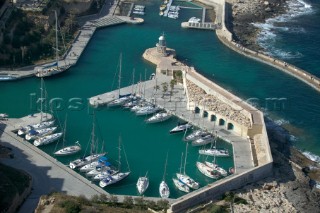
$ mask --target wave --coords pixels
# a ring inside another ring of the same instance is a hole
[[[305,151],[301,153],[309,159],[315,162],[320,163],[320,156],[319,156],[308,151]]]
[[[298,52],[291,52],[285,51],[279,48],[276,48],[277,33],[285,31],[291,33],[298,34],[307,33],[303,27],[294,27],[282,26],[286,23],[295,21],[293,19],[300,16],[313,13],[314,11],[311,5],[301,0],[292,0],[288,2],[288,6],[287,13],[273,18],[267,19],[265,23],[251,23],[256,27],[260,29],[260,32],[257,38],[257,43],[262,47],[267,50],[266,54],[284,59],[300,58],[304,55]]]

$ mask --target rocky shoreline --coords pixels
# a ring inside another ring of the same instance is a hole
[[[232,8],[229,12],[229,16],[232,15],[231,23],[228,23],[229,30],[233,33],[235,41],[241,43],[243,46],[256,51],[263,51],[263,48],[259,46],[256,42],[256,38],[260,31],[258,28],[253,25],[253,23],[262,23],[269,18],[275,17],[280,15],[286,13],[287,7],[287,1],[285,0],[230,0],[228,1]]]

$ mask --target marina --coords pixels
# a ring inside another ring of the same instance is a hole
[[[155,124],[157,126],[148,125],[144,123],[147,117],[138,118],[132,113],[121,108],[112,109],[107,107],[108,102],[114,100],[118,93],[115,91],[110,92],[96,96],[96,95],[111,90],[106,90],[104,81],[99,81],[100,83],[91,87],[99,87],[91,93],[85,93],[88,97],[95,96],[89,100],[91,105],[98,106],[97,110],[100,110],[100,115],[106,120],[113,120],[114,130],[103,121],[104,127],[109,127],[104,129],[109,140],[105,143],[109,145],[106,149],[114,160],[116,158],[115,151],[111,149],[115,144],[109,141],[115,141],[114,137],[111,137],[109,132],[115,131],[118,138],[119,132],[114,129],[124,126],[124,122],[119,122],[118,120],[126,121],[125,125],[129,126],[128,129],[121,129],[122,133],[124,132],[134,139],[125,138],[124,142],[127,143],[134,141],[136,146],[149,146],[149,144],[143,144],[138,141],[147,140],[153,146],[162,146],[166,148],[171,146],[175,148],[179,146],[179,152],[184,149],[185,142],[182,142],[183,136],[183,132],[179,135],[169,135],[169,130],[176,126],[177,121],[188,121],[194,125],[204,129],[208,128],[209,132],[213,133],[217,131],[219,136],[233,145],[233,148],[228,147],[231,152],[231,149],[234,156],[230,159],[235,162],[235,169],[238,172],[244,172],[254,168],[257,164],[257,157],[253,148],[256,146],[253,141],[248,141],[240,129],[239,134],[233,134],[233,131],[218,125],[212,127],[212,122],[208,117],[205,120],[203,114],[205,109],[200,109],[201,113],[196,113],[188,108],[188,100],[184,97],[186,93],[186,86],[177,84],[175,85],[171,96],[168,90],[164,95],[162,89],[162,83],[171,81],[171,77],[157,73],[155,79],[143,82],[122,88],[125,91],[131,92],[133,88],[145,87],[145,91],[141,91],[135,90],[139,96],[145,96],[148,101],[157,105],[171,112],[175,116],[163,123]],[[144,175],[148,168],[143,168],[142,171],[134,171],[118,185],[105,189],[109,192],[114,193],[120,192],[122,194],[126,193],[132,195],[137,195],[136,188],[137,177]],[[196,156],[198,149],[190,149],[191,154],[188,172],[192,171],[192,177],[195,176],[196,180],[200,180],[202,187],[206,184],[211,184],[207,187],[212,187],[212,180],[204,179],[204,175],[200,174],[189,168],[195,166]],[[158,187],[160,182],[155,176],[155,171],[151,169],[150,174],[150,185],[146,192],[146,196],[159,197]],[[139,125],[141,129],[152,132],[152,137],[147,139],[133,136],[139,129],[134,127]],[[172,197],[178,197],[184,195],[174,188],[172,178],[168,176],[166,180],[171,190]],[[174,156],[178,154],[180,159],[180,153],[169,154],[169,161],[176,170],[178,163]],[[85,135],[80,132],[84,130],[77,124],[73,124],[76,126],[77,138],[87,138],[88,134]],[[131,165],[141,165],[146,163],[142,160],[135,160],[129,155],[129,160]],[[83,152],[75,157],[67,157],[66,161],[59,158],[56,158],[66,164],[71,160],[83,155]],[[234,174],[218,181],[218,185],[225,181],[233,179]],[[152,156],[148,156],[148,153],[144,153],[143,159],[152,159]],[[46,152],[51,153],[50,147],[43,148]],[[226,162],[225,169],[234,165]],[[154,88],[157,84],[161,87],[155,92]],[[168,175],[173,174],[170,164]],[[161,137],[160,143],[154,138]],[[251,159],[242,156],[251,155]],[[88,55],[84,54],[84,59],[87,59]],[[90,55],[94,53],[89,48]],[[174,145],[167,145],[168,141]],[[189,196],[181,198],[186,200]],[[69,90],[68,86],[63,91]],[[162,156],[161,166],[164,160]],[[191,196],[199,192],[193,192]],[[218,159],[219,163],[224,160]],[[95,78],[93,75],[88,78]],[[76,90],[72,86],[71,90]],[[225,120],[227,125],[229,120]],[[83,140],[81,144],[86,144]],[[7,113],[12,114],[11,110]],[[238,103],[239,99],[234,102]],[[81,118],[85,117],[84,113]],[[156,130],[159,134],[155,134]],[[244,146],[246,150],[242,150]],[[192,76],[192,71],[189,72]],[[128,83],[123,84],[128,86]],[[136,148],[133,145],[132,149]],[[82,89],[75,86],[78,89]]]

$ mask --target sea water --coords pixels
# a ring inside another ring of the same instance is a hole
[[[279,124],[288,128],[290,133],[296,139],[294,143],[298,148],[310,151],[314,154],[319,155],[319,131],[320,97],[318,92],[292,77],[276,69],[241,56],[221,44],[213,31],[205,31],[180,28],[180,23],[187,20],[193,16],[200,17],[203,11],[182,9],[178,20],[169,19],[158,15],[160,2],[154,1],[140,3],[146,5],[145,23],[141,25],[119,25],[98,30],[95,34],[75,67],[62,74],[45,79],[45,84],[48,95],[47,99],[51,102],[57,122],[62,126],[67,114],[66,141],[68,146],[79,140],[83,149],[79,155],[57,158],[66,165],[72,160],[83,155],[85,151],[90,149],[91,137],[93,123],[95,124],[95,136],[98,141],[99,149],[103,146],[111,163],[117,167],[119,136],[123,145],[121,152],[121,167],[124,172],[130,169],[131,173],[128,178],[112,186],[108,186],[106,190],[111,193],[137,195],[135,184],[139,176],[144,176],[147,172],[151,182],[145,196],[159,196],[158,187],[164,176],[171,190],[171,197],[177,197],[184,194],[176,190],[171,179],[180,169],[181,153],[185,151],[185,144],[182,140],[183,135],[170,135],[168,131],[177,124],[178,120],[174,118],[166,122],[158,124],[146,124],[143,120],[147,117],[138,117],[128,111],[118,108],[99,107],[95,112],[96,121],[93,122],[93,108],[89,107],[87,99],[91,97],[117,88],[117,74],[119,63],[119,54],[123,56],[121,85],[126,86],[132,83],[132,74],[135,69],[135,81],[143,80],[155,71],[155,66],[144,60],[141,56],[146,48],[154,47],[160,35],[164,34],[167,41],[167,46],[176,50],[178,59],[188,64],[207,77],[230,91],[265,111],[267,115]],[[40,93],[40,78],[29,78],[20,81],[0,83],[1,99],[0,111],[8,113],[12,117],[18,117],[25,116],[35,111],[40,106],[36,101]],[[203,186],[213,181],[203,176],[196,168],[195,164],[197,160],[205,160],[198,153],[198,149],[189,145],[186,172]],[[233,158],[217,158],[217,162],[227,169],[233,165]],[[49,154],[61,147],[61,143],[40,147]],[[220,141],[217,146],[225,147],[231,150],[230,144]],[[165,159],[168,152],[168,160],[166,174],[164,175]],[[316,59],[310,59],[309,63],[313,64]],[[309,44],[305,40],[305,46]]]

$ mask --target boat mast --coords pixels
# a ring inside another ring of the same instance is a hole
[[[95,145],[94,146],[95,140],[95,132],[94,134],[95,130],[95,115],[93,111],[93,124],[91,136],[91,146],[90,155],[92,155],[94,151]]]
[[[181,175],[182,163],[183,157],[183,153],[182,151],[181,157],[180,166],[179,172]]]
[[[40,95],[41,96],[40,99],[40,122],[42,122],[43,116],[43,107],[42,109],[43,105],[42,106],[43,102],[43,78],[41,78]]]
[[[118,155],[118,171],[120,171],[121,167],[121,136],[119,136],[119,146],[118,150],[119,148]]]
[[[120,98],[120,94],[121,82],[121,77],[122,63],[122,53],[120,53],[119,64],[120,62],[119,66],[119,70],[118,81],[118,98]]]
[[[58,69],[58,60],[59,56],[58,51],[58,23],[57,12],[55,9],[54,13],[55,11],[55,17],[56,21],[55,25],[55,29],[56,43],[56,61],[57,65],[56,65]]]
[[[188,151],[187,153],[188,145],[188,143],[186,143],[186,147],[185,156],[184,169],[183,174],[185,174],[185,169],[186,165],[187,155]]]
[[[163,177],[163,181],[165,181],[166,169],[167,165],[168,153],[169,152],[167,152],[165,164],[164,172]]]
[[[134,84],[135,80],[134,82],[135,78],[134,80],[135,74],[135,69],[133,69],[132,80],[132,92],[131,92],[133,95],[134,91]]]

